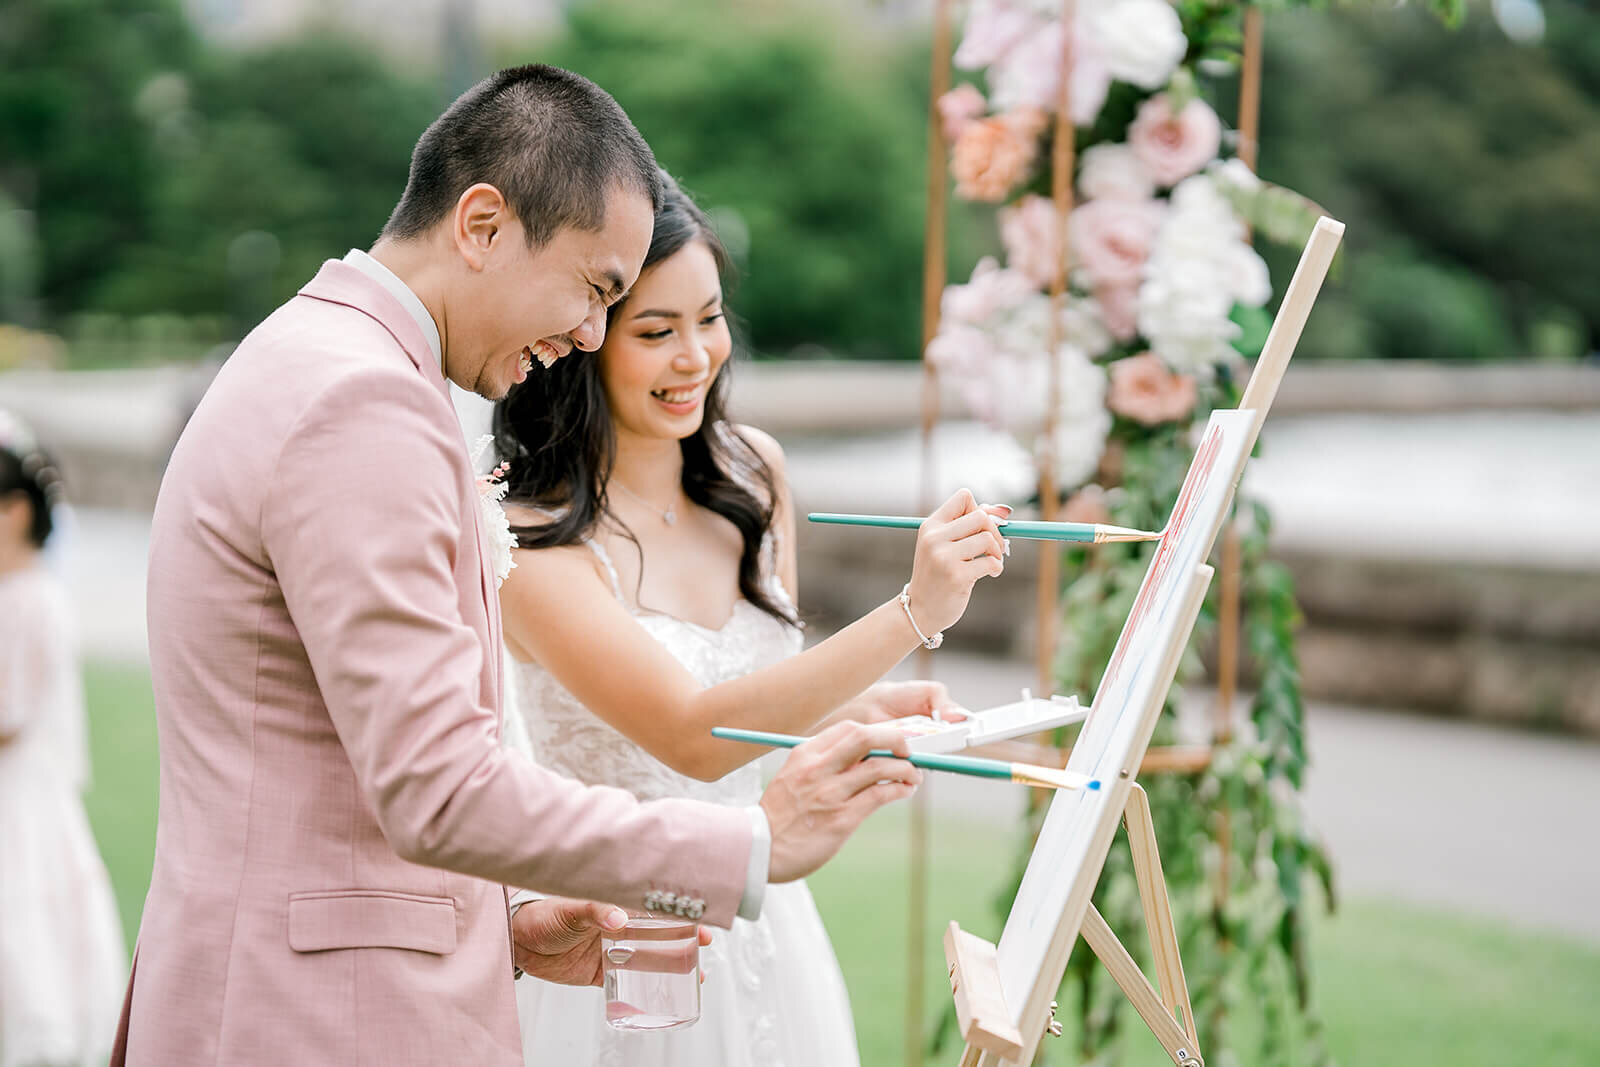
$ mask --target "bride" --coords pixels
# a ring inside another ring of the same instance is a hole
[[[520,727],[540,763],[588,783],[618,786],[645,798],[685,796],[737,805],[754,804],[761,793],[760,748],[712,738],[715,724],[804,734],[838,718],[874,719],[940,711],[948,704],[942,688],[931,683],[873,684],[920,642],[959,620],[976,580],[1001,573],[1004,548],[994,517],[1009,509],[980,509],[965,490],[948,500],[920,531],[908,590],[805,653],[797,618],[794,520],[779,445],[762,432],[728,423],[722,415],[732,341],[722,307],[723,250],[700,210],[669,180],[642,272],[630,294],[611,310],[605,343],[594,357],[563,360],[514,389],[494,412],[496,451],[509,463],[507,511],[522,547],[501,592],[508,670],[507,744],[516,744]],[[600,989],[517,982],[526,1063],[752,1067],[840,1067],[859,1063],[843,978],[806,885],[768,885],[758,920],[739,920],[705,949],[702,1018],[693,1028],[655,1034],[618,1032],[606,1026]]]

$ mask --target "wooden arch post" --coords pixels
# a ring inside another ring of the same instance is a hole
[[[1213,744],[1224,744],[1232,740],[1234,707],[1240,657],[1242,594],[1242,555],[1237,519],[1228,521],[1220,541],[1217,690],[1213,729]],[[1259,125],[1263,38],[1263,11],[1253,4],[1245,8],[1238,113],[1238,157],[1253,172],[1258,172]],[[1226,859],[1231,853],[1231,822],[1226,807],[1218,812],[1217,833],[1223,862],[1218,865],[1215,889],[1215,906],[1220,913],[1229,893],[1229,871]]]
[[[933,436],[940,414],[938,370],[927,357],[927,348],[938,331],[942,296],[947,279],[946,225],[947,153],[938,100],[949,89],[951,57],[951,0],[936,0],[930,63],[927,172],[922,305],[922,385],[920,431],[921,437],[919,490],[921,514],[929,514],[937,504]],[[927,883],[930,793],[931,781],[925,781],[912,800],[909,842],[906,1008],[904,1026],[904,1062],[907,1067],[921,1067],[923,1034],[925,1029],[922,989],[926,963]],[[933,677],[932,655],[924,648],[918,651],[919,674],[927,679]]]

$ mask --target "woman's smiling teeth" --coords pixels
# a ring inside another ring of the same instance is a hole
[[[703,383],[697,383],[693,386],[668,389],[653,390],[650,395],[667,406],[679,406],[688,404],[698,399],[702,391]]]

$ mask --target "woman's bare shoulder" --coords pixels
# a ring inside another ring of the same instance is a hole
[[[743,441],[776,473],[782,471],[785,459],[782,447],[774,437],[765,431],[747,424],[729,424],[730,431]]]

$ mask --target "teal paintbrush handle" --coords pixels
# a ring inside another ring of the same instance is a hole
[[[763,731],[746,730],[737,728],[713,727],[711,731],[715,738],[779,747],[796,747],[808,738]]]
[[[1051,522],[1023,520],[1007,520],[999,526],[1004,537],[1039,540],[1094,543],[1096,536],[1096,525],[1089,523]]]
[[[1012,776],[1011,764],[1002,761],[973,757],[925,753],[912,753],[908,761],[921,768],[976,776],[1010,780]],[[721,727],[714,727],[711,732],[716,738],[779,747],[791,748],[805,742],[808,738],[782,734]],[[871,750],[867,755],[890,758],[907,759],[887,750]]]
[[[824,524],[876,527],[898,529],[918,529],[924,520],[918,517],[898,516],[883,516],[827,513],[810,513],[807,517],[810,522]]]
[[[909,760],[913,765],[924,769],[945,771],[973,776],[1010,780],[1012,776],[1011,763],[990,759],[931,753],[912,753]],[[871,750],[868,755],[894,758],[902,758],[887,750]]]
[[[1096,535],[1096,524],[1018,520],[999,520],[1003,536],[1027,539],[1093,543]],[[807,520],[814,523],[899,529],[918,529],[923,521],[920,517],[816,513],[810,513]]]

